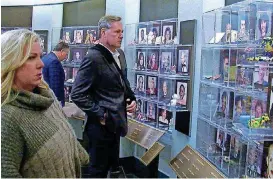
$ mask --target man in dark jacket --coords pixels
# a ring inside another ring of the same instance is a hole
[[[48,83],[49,87],[53,90],[58,100],[61,102],[62,106],[64,106],[65,102],[64,84],[65,76],[64,70],[61,63],[64,59],[66,59],[69,52],[69,47],[67,43],[60,41],[55,47],[53,51],[43,57],[42,60],[44,64],[43,72],[43,76],[44,80]]]
[[[87,56],[83,60],[78,72],[72,89],[71,98],[73,102],[87,114],[87,123],[85,128],[89,139],[89,152],[91,160],[89,173],[91,177],[102,178],[106,176],[110,168],[113,173],[118,167],[120,136],[126,136],[128,128],[127,123],[127,112],[133,112],[136,107],[135,97],[126,76],[126,62],[124,52],[120,48],[123,36],[123,31],[120,17],[112,16],[105,16],[100,19],[98,24],[100,32],[100,39],[98,44],[89,49]]]

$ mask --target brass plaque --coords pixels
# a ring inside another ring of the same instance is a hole
[[[203,156],[193,149],[188,145],[175,157],[175,158],[170,161],[170,165],[171,167],[180,178],[225,178],[225,177],[221,172],[217,170],[217,168],[206,159]]]
[[[143,124],[132,120],[128,120],[128,132],[126,136],[126,138],[143,147],[147,149],[151,148],[155,142],[157,142],[164,133],[164,132],[159,130]]]
[[[148,165],[149,165],[152,160],[166,147],[164,145],[158,142],[155,142],[157,143],[153,143],[155,144],[145,153],[144,154],[140,159],[141,162],[147,166]]]

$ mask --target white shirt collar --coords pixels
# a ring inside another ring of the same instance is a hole
[[[108,48],[101,43],[98,43],[107,49],[113,56],[114,57],[119,57],[120,54],[116,49],[115,52],[113,52]]]

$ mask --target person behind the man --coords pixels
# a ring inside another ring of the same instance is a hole
[[[53,90],[59,102],[60,101],[62,105],[63,107],[65,103],[64,83],[65,79],[65,75],[64,70],[61,63],[64,59],[66,59],[69,52],[69,45],[61,40],[55,47],[52,52],[51,52],[43,57],[42,60],[44,64],[43,72],[43,76],[44,80],[48,83],[49,87]]]
[[[124,52],[120,49],[123,36],[123,30],[121,20],[121,18],[116,16],[105,16],[100,19],[98,25],[100,34],[99,44],[89,49],[87,56],[83,59],[73,86],[71,96],[72,101],[87,114],[87,123],[85,127],[89,140],[89,152],[91,160],[89,168],[90,177],[102,178],[107,176],[108,171],[115,172],[119,170],[119,166],[118,162],[119,158],[119,152],[120,136],[124,137],[127,133],[128,129],[127,122],[127,112],[133,113],[136,107],[135,97],[126,76],[126,62]]]

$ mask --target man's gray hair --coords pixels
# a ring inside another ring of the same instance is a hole
[[[111,23],[114,22],[121,21],[121,17],[117,16],[109,15],[105,16],[104,16],[99,20],[98,24],[99,30],[103,29],[104,28],[108,29],[111,28]]]

